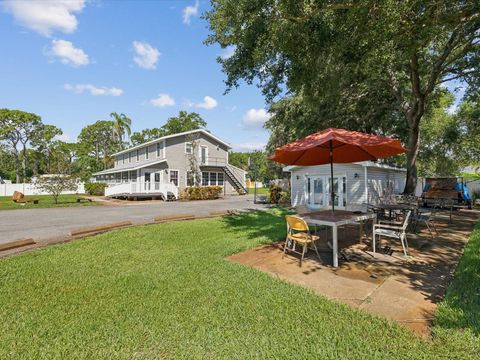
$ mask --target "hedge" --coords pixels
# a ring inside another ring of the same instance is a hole
[[[93,183],[91,182],[87,182],[89,183],[85,183],[85,190],[88,194],[92,195],[103,196],[105,195],[105,189],[107,186],[107,184],[106,183],[98,182]]]
[[[182,199],[195,200],[208,200],[215,199],[219,198],[223,191],[223,187],[219,186],[209,186],[201,187],[198,186],[194,187],[189,187],[183,190],[181,197]]]

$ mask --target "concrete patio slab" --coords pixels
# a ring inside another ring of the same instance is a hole
[[[460,211],[455,214],[451,224],[448,216],[440,216],[437,220],[439,235],[432,238],[424,228],[419,234],[409,236],[410,257],[406,258],[402,255],[400,244],[382,239],[382,246],[389,245],[394,249],[393,254],[377,253],[375,257],[371,251],[370,240],[358,245],[359,234],[357,227],[345,227],[339,234],[339,245],[347,259],[342,261],[339,268],[331,268],[331,252],[321,252],[319,261],[311,252],[301,268],[297,257],[290,255],[283,257],[283,242],[250,250],[231,256],[229,260],[251,266],[286,281],[306,287],[323,296],[398,322],[423,336],[430,336],[430,325],[438,302],[442,299],[451,280],[470,233],[480,217],[480,213],[476,211]],[[326,240],[324,231],[322,241],[326,243],[329,238],[328,233]]]

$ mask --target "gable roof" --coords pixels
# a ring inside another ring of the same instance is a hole
[[[130,151],[138,149],[167,139],[199,132],[204,134],[224,145],[229,149],[233,148],[227,143],[214,135],[208,131],[204,129],[195,129],[195,130],[169,135],[164,136],[126,149],[113,154],[111,155],[114,156],[119,155],[121,154],[130,152]]]

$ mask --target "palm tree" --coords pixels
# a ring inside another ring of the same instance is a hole
[[[126,132],[127,133],[129,137],[131,134],[131,130],[130,125],[131,127],[132,120],[129,118],[124,114],[123,113],[119,114],[115,112],[113,112],[109,115],[113,118],[113,127],[114,137],[116,137],[121,143],[123,140],[123,136]]]

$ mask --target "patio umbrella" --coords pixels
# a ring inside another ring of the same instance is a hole
[[[399,140],[391,138],[342,129],[329,128],[275,149],[275,154],[268,159],[287,165],[295,165],[306,166],[321,165],[330,163],[331,177],[331,182],[330,189],[331,195],[332,211],[335,211],[334,202],[335,196],[333,186],[333,163],[349,163],[389,157],[398,154],[406,152],[406,150],[401,144]]]

